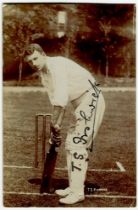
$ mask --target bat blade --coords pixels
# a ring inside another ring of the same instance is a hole
[[[52,193],[54,189],[53,190],[52,175],[53,175],[56,163],[57,156],[58,152],[57,153],[56,148],[54,144],[51,144],[50,147],[49,151],[46,155],[45,163],[44,164],[44,168],[43,170],[41,184],[40,189],[40,193],[45,193],[43,192]]]

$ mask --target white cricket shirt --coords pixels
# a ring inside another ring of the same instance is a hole
[[[69,59],[61,56],[51,57],[47,56],[46,61],[46,65],[48,70],[47,73],[42,72],[40,73],[42,84],[45,87],[52,105],[64,107],[70,102],[75,99],[76,99],[82,95],[85,91],[91,88],[91,86],[88,80],[90,80],[95,83],[95,80],[91,74],[84,68],[80,66],[80,65]]]

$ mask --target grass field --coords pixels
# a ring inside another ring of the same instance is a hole
[[[136,115],[135,110],[135,91],[103,91],[106,102],[106,111],[102,125],[94,143],[94,151],[90,153],[89,170],[87,175],[86,192],[86,197],[85,201],[71,206],[78,207],[134,207],[136,204],[136,148],[135,119]],[[34,160],[35,118],[35,114],[39,112],[51,112],[50,104],[46,94],[43,92],[34,88],[35,91],[26,91],[25,87],[20,91],[15,88],[8,89],[4,88],[3,97],[3,151],[3,173],[4,177],[3,184],[3,205],[7,207],[60,207],[58,201],[59,197],[54,194],[50,195],[45,194],[40,196],[39,192],[39,185],[42,171],[41,167],[42,165],[40,159],[40,165],[36,170],[34,167]],[[61,148],[60,148],[54,176],[55,187],[63,187],[67,185],[67,176],[64,145],[64,141],[63,141]],[[62,135],[64,140],[69,123],[73,121],[72,108],[69,104],[65,117]],[[88,185],[96,186],[100,189],[93,192],[88,192]]]

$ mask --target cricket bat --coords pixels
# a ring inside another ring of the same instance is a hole
[[[57,153],[55,144],[49,144],[49,149],[46,155],[45,161],[44,164],[44,168],[43,170],[41,184],[40,189],[40,193],[45,193],[43,192],[52,193],[54,189],[53,186],[52,179],[52,175],[53,175],[56,163],[57,156],[58,152]]]
[[[51,142],[50,141],[49,143],[49,147],[48,152],[47,152],[45,161],[44,166],[42,177],[40,189],[40,193],[45,193],[43,192],[51,193],[55,190],[54,189],[52,181],[53,181],[52,176],[54,172],[55,167],[58,153],[58,149],[54,143],[52,143],[53,142],[51,138]],[[66,110],[62,110],[59,115],[57,123],[61,122],[63,118],[65,111]],[[52,139],[52,136],[51,137]]]

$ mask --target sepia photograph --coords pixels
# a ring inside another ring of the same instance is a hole
[[[109,1],[106,3],[102,2],[38,2],[11,2],[2,2],[2,64],[3,130],[2,144],[3,156],[3,175],[2,203],[3,207],[65,207],[87,207],[91,208],[118,207],[124,208],[136,207],[136,156],[136,55],[136,2],[122,3]]]

